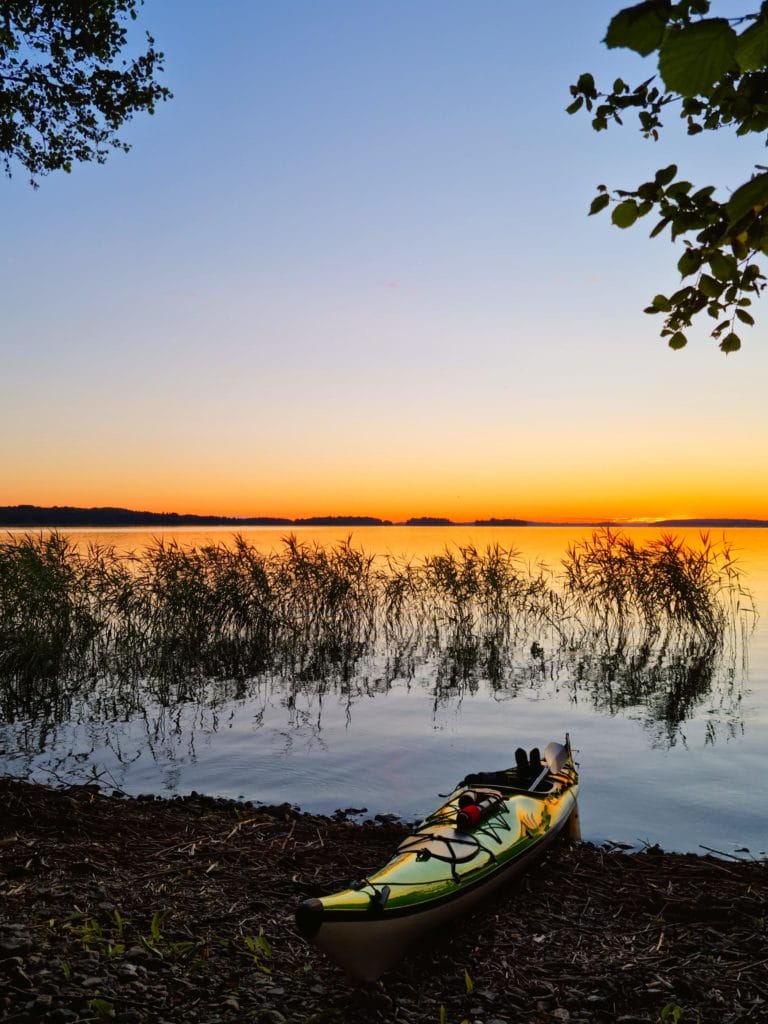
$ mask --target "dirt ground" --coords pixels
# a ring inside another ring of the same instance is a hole
[[[302,899],[336,889],[385,862],[407,829],[390,819],[357,823],[340,812],[332,819],[304,814],[289,806],[269,807],[194,796],[169,800],[109,796],[89,787],[54,789],[0,778],[0,1021],[139,1022],[192,1024],[385,1021],[488,1024],[599,1024],[768,1022],[768,863],[662,853],[656,847],[632,856],[584,844],[560,843],[520,884],[410,952],[395,970],[370,987],[354,984],[296,933],[292,911]]]

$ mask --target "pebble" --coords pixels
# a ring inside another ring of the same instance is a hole
[[[0,928],[0,959],[14,957],[27,952],[32,948],[32,941],[28,931],[23,926],[15,924],[2,924]]]
[[[371,1009],[379,1011],[388,1011],[392,1009],[394,1004],[392,998],[383,992],[373,992],[368,996],[367,1003]]]

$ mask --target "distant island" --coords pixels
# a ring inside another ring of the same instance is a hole
[[[11,527],[63,527],[86,526],[116,527],[155,526],[199,526],[292,525],[294,521],[288,518],[270,517],[244,518],[171,513],[159,513],[108,507],[82,508],[65,506],[41,507],[30,505],[0,507],[0,525]]]
[[[411,526],[448,526],[461,525],[455,523],[448,518],[423,516],[425,517],[417,517],[409,518],[404,525]]]
[[[316,517],[301,518],[290,521],[293,525],[310,526],[386,526],[393,525],[391,521],[375,517],[361,516],[320,516]]]
[[[613,522],[604,520],[592,522],[541,522],[512,518],[490,518],[464,522],[455,522],[448,518],[431,516],[412,517],[399,524],[379,517],[331,515],[297,518],[261,516],[240,517],[141,511],[110,507],[83,508],[68,506],[44,507],[24,504],[13,506],[0,506],[0,528],[148,527],[223,526],[235,529],[248,526],[372,527],[393,525],[423,527],[428,526],[518,527],[541,526],[580,527],[609,527],[696,528],[709,529],[732,528],[768,528],[768,520],[740,518],[707,518],[669,519],[650,522]]]
[[[473,525],[478,526],[517,526],[540,525],[542,524],[534,524],[524,520],[508,518],[491,518],[489,519],[479,519],[474,521]]]
[[[0,506],[0,526],[11,527],[64,527],[87,526],[110,527],[175,526],[227,526],[235,528],[246,526],[367,526],[392,525],[391,521],[375,517],[361,516],[323,516],[295,519],[284,517],[239,517],[208,515],[182,514],[171,512],[152,512],[110,507],[83,508],[67,506],[40,507],[32,505]]]

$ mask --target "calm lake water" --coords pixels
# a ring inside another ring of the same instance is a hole
[[[98,778],[106,788],[171,795],[195,790],[216,795],[295,804],[320,813],[351,807],[412,818],[425,814],[469,771],[500,768],[512,763],[515,746],[540,746],[569,732],[581,767],[580,806],[584,838],[599,842],[658,843],[666,849],[701,851],[702,844],[728,854],[746,846],[755,856],[768,851],[768,822],[762,773],[768,740],[768,530],[733,530],[712,532],[713,540],[727,539],[733,547],[760,616],[748,644],[727,656],[711,687],[682,722],[669,722],[663,710],[664,679],[659,680],[659,695],[645,692],[634,701],[624,693],[579,677],[567,658],[536,671],[526,662],[507,688],[479,679],[470,686],[438,682],[434,662],[416,659],[408,672],[393,676],[383,659],[370,659],[354,680],[294,688],[274,676],[243,684],[213,683],[177,702],[148,688],[139,711],[124,704],[105,679],[73,702],[70,720],[0,722],[0,772],[55,782]],[[352,535],[354,545],[371,552],[417,558],[453,545],[498,543],[518,550],[524,560],[557,567],[568,545],[593,532],[585,528],[378,528],[296,528],[298,538],[329,546]],[[190,545],[230,541],[229,529],[155,531],[71,531],[68,535],[79,542],[109,543],[121,550],[138,550],[159,535]],[[241,530],[247,541],[265,551],[280,547],[286,528]],[[628,530],[638,545],[660,534],[652,527]],[[699,530],[674,530],[675,535],[696,544]]]

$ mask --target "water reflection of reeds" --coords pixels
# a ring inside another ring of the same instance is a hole
[[[376,557],[347,542],[326,548],[287,537],[278,552],[264,553],[237,536],[232,543],[189,547],[159,540],[137,555],[121,556],[111,547],[96,545],[81,550],[60,533],[12,539],[0,544],[0,714],[3,720],[53,723],[72,720],[75,709],[103,722],[140,717],[147,705],[171,710],[190,703],[212,708],[251,698],[264,686],[282,688],[289,708],[299,693],[340,694],[351,702],[417,676],[417,668],[430,665],[429,684],[438,700],[473,693],[483,684],[503,699],[525,686],[565,680],[579,697],[613,714],[642,708],[645,717],[673,731],[715,693],[734,715],[738,709],[738,669],[754,619],[754,606],[727,544],[714,544],[705,535],[695,548],[669,535],[640,545],[626,534],[602,529],[567,550],[559,568],[525,564],[514,550],[499,546],[454,548],[416,560]]]

